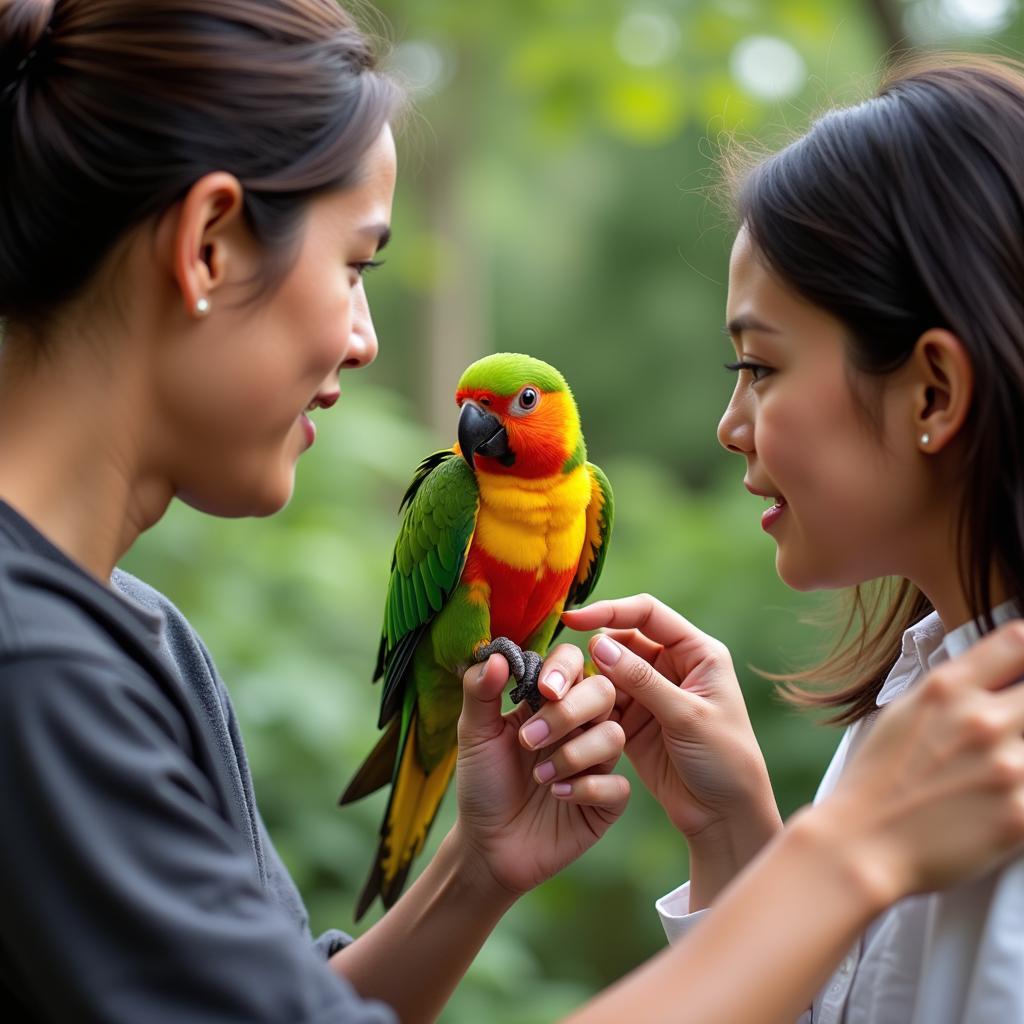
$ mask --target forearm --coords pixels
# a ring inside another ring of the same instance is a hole
[[[468,864],[455,827],[442,843],[435,857],[408,891],[381,920],[357,940],[331,958],[331,966],[367,998],[377,998],[393,1006],[404,1024],[434,1021],[482,945],[514,898],[493,884],[478,864]]]
[[[887,902],[858,870],[856,864],[813,819],[801,816],[766,848],[721,896],[711,913],[679,944],[665,951],[571,1016],[571,1024],[619,1024],[624,1018],[642,1024],[671,1021],[675,1024],[793,1024],[854,940]]]

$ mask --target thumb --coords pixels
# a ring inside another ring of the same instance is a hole
[[[590,643],[590,650],[596,664],[602,673],[610,679],[617,689],[635,700],[650,711],[663,727],[675,723],[683,712],[690,695],[662,675],[648,662],[603,632],[593,637]]]
[[[459,739],[488,739],[500,731],[502,724],[502,694],[510,676],[508,664],[501,654],[492,654],[483,665],[474,665],[464,674],[463,681],[464,696],[462,713],[459,720]]]

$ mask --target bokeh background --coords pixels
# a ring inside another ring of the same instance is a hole
[[[339,811],[335,797],[374,741],[379,690],[370,685],[399,499],[420,457],[455,440],[454,386],[465,364],[492,350],[527,351],[560,367],[578,395],[591,458],[607,470],[617,495],[617,528],[598,597],[649,590],[730,645],[784,814],[809,800],[839,734],[784,705],[753,668],[778,671],[804,664],[821,648],[822,632],[800,620],[822,607],[822,596],[790,593],[773,574],[773,543],[758,528],[763,504],[742,490],[743,462],[718,448],[714,429],[731,387],[722,325],[732,224],[718,197],[717,158],[728,140],[772,149],[804,128],[817,112],[869,95],[888,61],[905,48],[958,48],[1020,54],[1024,25],[1017,0],[380,0],[379,10],[361,9],[361,20],[390,42],[390,64],[408,82],[415,109],[401,129],[400,179],[388,262],[367,281],[382,347],[375,366],[344,379],[342,403],[319,418],[319,442],[301,461],[296,498],[272,520],[221,523],[176,505],[124,563],[170,596],[203,634],[236,701],[267,826],[306,897],[316,932],[332,925],[355,931],[351,910],[373,853],[384,794]],[[686,846],[638,785],[625,818],[589,855],[516,906],[496,930],[442,1017],[456,1024],[530,1024],[554,1020],[664,945],[652,901],[687,876]],[[450,796],[427,846],[429,856],[453,818]]]

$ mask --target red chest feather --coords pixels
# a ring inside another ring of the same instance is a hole
[[[463,574],[463,580],[484,582],[488,585],[490,593],[491,636],[505,636],[522,647],[550,614],[563,603],[574,576],[574,568],[562,572],[517,570],[491,557],[474,542],[469,552]]]

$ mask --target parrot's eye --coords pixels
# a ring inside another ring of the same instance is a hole
[[[512,411],[524,413],[532,412],[536,407],[539,401],[539,394],[533,387],[526,387],[520,393],[513,404]]]

